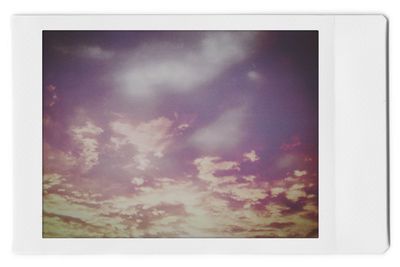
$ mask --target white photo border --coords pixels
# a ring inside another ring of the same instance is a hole
[[[19,15],[13,17],[14,147],[14,251],[21,253],[43,253],[50,254],[71,253],[76,254],[99,253],[292,253],[381,252],[388,248],[386,158],[386,103],[379,100],[386,100],[386,76],[385,41],[381,35],[386,30],[386,20],[381,16],[288,15]],[[319,32],[319,238],[84,238],[42,238],[42,33],[46,30],[265,30],[311,30]],[[346,149],[349,143],[343,133],[350,132],[351,137],[365,129],[372,130],[356,142],[378,139],[371,147],[380,156],[366,170],[371,176],[348,176],[352,174],[365,174],[356,171],[373,162],[362,151]],[[361,92],[363,88],[369,107],[367,113],[377,125],[373,130],[368,119],[358,122],[363,116],[364,107],[357,98]],[[360,41],[373,36],[379,37],[358,48],[356,56],[341,50],[355,50]],[[358,57],[372,52],[372,60],[377,65],[364,68],[370,59],[360,61]],[[373,28],[370,32],[357,30],[364,22]],[[364,69],[356,76],[347,75],[357,66]],[[365,179],[367,184],[361,183],[361,192],[352,192],[357,186],[360,179]],[[348,24],[352,24],[352,38],[345,34]],[[367,197],[373,206],[363,207],[361,202]],[[350,91],[343,82],[349,82],[358,90]],[[359,83],[359,75],[366,75],[363,82]],[[371,189],[376,193],[371,198]],[[353,223],[361,220],[364,224]],[[355,27],[353,19],[357,17]],[[365,238],[359,233],[365,233]]]

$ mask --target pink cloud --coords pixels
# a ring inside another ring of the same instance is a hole
[[[132,158],[139,170],[147,170],[151,165],[150,157],[162,158],[167,148],[171,144],[171,140],[173,136],[171,132],[172,128],[173,122],[167,118],[163,117],[159,117],[159,118],[137,124],[132,123],[126,119],[120,119],[109,123],[114,134],[110,139],[117,149],[122,145],[126,144],[130,144],[134,146],[138,153]]]

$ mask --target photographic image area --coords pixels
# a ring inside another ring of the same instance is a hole
[[[43,132],[42,237],[47,238],[177,238],[318,238],[318,31],[43,31]]]

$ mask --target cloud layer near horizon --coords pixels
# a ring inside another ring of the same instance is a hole
[[[317,57],[316,34],[308,32],[191,32],[44,32],[44,116],[43,237],[318,237],[318,116]]]

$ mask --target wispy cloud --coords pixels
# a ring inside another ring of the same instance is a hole
[[[176,92],[187,92],[197,88],[213,80],[230,67],[244,59],[249,52],[254,38],[254,34],[249,32],[243,33],[237,33],[222,32],[218,33],[207,33],[202,36],[198,44],[183,47],[178,44],[171,43],[147,44],[136,50],[127,60],[128,61],[124,68],[116,71],[115,78],[118,85],[129,95],[137,97],[153,97],[160,93],[169,91]]]
[[[106,60],[111,58],[114,56],[114,52],[112,51],[107,50],[99,46],[93,45],[88,45],[70,46],[66,46],[60,45],[62,46],[55,46],[54,49],[59,52],[63,54],[73,56],[85,58],[89,59],[102,60]]]

